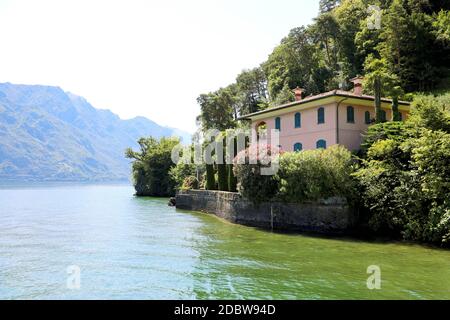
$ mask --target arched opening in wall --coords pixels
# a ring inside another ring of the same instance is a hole
[[[256,129],[257,139],[258,140],[267,140],[267,126],[266,122],[262,121],[263,122],[258,123],[255,128]]]
[[[316,148],[319,149],[326,149],[327,145],[326,141],[323,139],[321,139],[317,141],[316,144]]]
[[[294,150],[294,152],[299,152],[303,150],[303,148],[302,143],[295,143],[293,148]]]

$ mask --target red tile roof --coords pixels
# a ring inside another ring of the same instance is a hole
[[[252,116],[266,113],[286,108],[293,106],[298,105],[332,96],[338,96],[351,98],[355,98],[367,100],[374,100],[376,97],[369,95],[358,95],[348,91],[340,90],[334,90],[311,96],[307,96],[301,100],[292,102],[278,106],[269,108],[264,110],[242,116],[237,120],[243,120],[247,119]],[[399,105],[410,105],[410,103],[406,101],[399,101]],[[381,101],[391,103],[393,100],[386,98],[382,98]]]

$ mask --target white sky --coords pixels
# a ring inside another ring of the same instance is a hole
[[[110,109],[125,119],[137,116],[145,116],[161,124],[193,132],[195,128],[195,118],[200,111],[195,98],[201,93],[215,90],[231,83],[242,69],[258,66],[293,27],[309,24],[318,13],[318,0],[209,0],[123,1],[77,0],[71,1],[53,0],[0,0],[0,82],[54,85],[84,97],[96,108]]]

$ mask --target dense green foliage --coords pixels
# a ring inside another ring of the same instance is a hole
[[[338,196],[347,197],[351,201],[355,193],[355,179],[350,175],[353,171],[353,162],[351,153],[345,148],[341,146],[333,146],[328,149],[309,150],[300,152],[284,152],[279,155],[279,169],[272,175],[261,175],[261,168],[268,167],[268,164],[262,165],[259,157],[276,156],[269,147],[263,147],[269,151],[258,154],[258,163],[248,165],[249,157],[257,149],[251,147],[240,153],[235,160],[235,171],[238,181],[239,191],[243,196],[256,203],[274,200],[296,203]],[[248,164],[236,164],[239,158],[245,159]]]
[[[351,89],[350,79],[360,74],[366,77],[365,92],[387,97],[398,98],[409,92],[436,90],[448,86],[450,74],[450,31],[449,27],[450,15],[450,1],[415,0],[321,0],[319,15],[311,25],[293,28],[260,66],[250,70],[245,70],[237,76],[235,83],[211,93],[200,95],[198,100],[201,107],[200,119],[204,128],[215,128],[222,130],[235,126],[232,120],[239,116],[293,100],[292,89],[298,86],[306,89],[305,95],[320,93],[338,88],[346,90]],[[378,15],[377,11],[369,9],[372,4],[382,9]],[[378,111],[378,123],[382,119]],[[380,29],[376,26],[380,21]]]
[[[218,189],[221,191],[228,191],[228,182],[227,165],[222,163],[217,165],[218,183]]]
[[[366,155],[368,150],[376,141],[380,140],[391,139],[393,140],[404,139],[407,133],[405,130],[405,126],[404,122],[398,122],[394,121],[392,122],[387,122],[374,125],[370,126],[364,136],[363,141],[361,145],[361,153],[364,157]]]
[[[179,139],[175,138],[167,138],[163,137],[159,140],[151,137],[149,138],[141,138],[138,142],[141,151],[135,152],[130,148],[126,150],[126,157],[134,160],[132,166],[134,185],[136,191],[136,195],[141,196],[170,196],[174,194],[175,183],[170,174],[171,169],[175,166],[171,159],[172,149],[179,144]]]
[[[169,174],[177,189],[198,189],[203,183],[204,166],[200,165],[197,165],[193,163],[188,163],[181,161],[174,166],[170,169]]]
[[[228,178],[227,176],[228,184],[228,191],[232,192],[236,192],[237,190],[237,179],[235,175],[234,176],[233,164],[227,164],[227,170]]]
[[[396,123],[375,125],[370,128],[363,144],[367,151],[360,168],[354,175],[359,180],[361,198],[368,211],[370,226],[374,231],[400,235],[407,239],[440,243],[449,246],[450,237],[450,94],[437,98],[426,96],[419,96],[414,100],[412,115],[405,124]]]
[[[351,198],[355,193],[355,182],[351,175],[353,171],[353,162],[351,153],[345,147],[339,146],[333,146],[327,149],[310,150],[299,152],[288,152],[283,154],[280,158],[280,167],[277,174],[277,179],[280,185],[280,189],[278,195],[279,199],[289,202],[301,202],[339,196]]]

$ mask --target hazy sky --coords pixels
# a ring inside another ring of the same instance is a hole
[[[318,0],[214,0],[116,1],[84,0],[68,1],[57,0],[21,1],[0,0],[0,82],[55,85],[86,98],[93,106],[111,110],[125,119],[137,116],[145,116],[159,123],[193,132],[195,128],[195,117],[200,112],[195,98],[201,93],[211,91],[232,83],[242,69],[255,67],[265,60],[270,52],[292,28],[310,23],[318,11]]]

